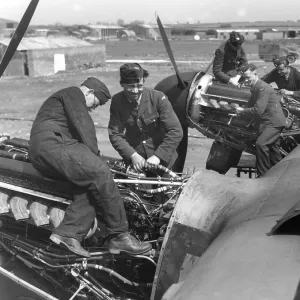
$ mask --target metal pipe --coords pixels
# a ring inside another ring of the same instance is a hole
[[[149,180],[138,180],[132,179],[134,180],[126,179],[114,179],[115,182],[118,183],[138,184],[146,184],[153,185],[151,184],[163,185],[180,186],[184,184],[185,183],[180,182],[166,181],[161,181],[157,180],[153,181]]]
[[[219,95],[207,94],[200,94],[203,96],[208,96],[220,98],[225,99],[232,100],[245,103],[249,103],[248,102],[247,100],[243,100],[241,99],[235,98],[224,96]]]

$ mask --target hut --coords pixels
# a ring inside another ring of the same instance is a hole
[[[160,32],[158,26],[159,25],[141,24],[137,24],[130,27],[130,29],[134,31],[138,37],[150,39],[154,39],[154,40],[162,38],[161,37]],[[164,27],[166,34],[169,39],[171,38],[171,27],[167,26],[164,25]]]
[[[106,40],[117,39],[118,31],[124,29],[123,27],[115,25],[102,25],[100,24],[92,25],[91,24],[86,26],[91,29],[91,36],[98,39]]]
[[[218,39],[225,40],[229,39],[230,34],[233,30],[234,31],[241,33],[245,38],[245,40],[256,40],[257,38],[257,36],[260,30],[259,29],[243,28],[238,28],[236,29],[233,28],[229,29],[216,29],[216,34],[217,34],[216,38]]]
[[[137,36],[136,38],[136,33],[132,30],[122,30],[118,31],[117,37],[120,39],[125,40],[136,40]]]
[[[56,73],[59,71],[69,71],[78,69],[87,65],[105,65],[106,53],[105,43],[94,45],[80,39],[69,37],[32,37],[30,38],[23,38],[17,50],[5,71],[3,76],[22,76],[26,75],[31,76],[51,75]],[[3,39],[0,39],[0,59],[2,58],[10,41],[7,37]]]

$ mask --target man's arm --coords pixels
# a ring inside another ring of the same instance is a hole
[[[111,105],[110,108],[110,118],[108,127],[109,137],[111,143],[115,150],[119,153],[122,158],[124,158],[129,161],[131,160],[131,156],[136,152],[134,148],[130,146],[130,144],[126,141],[124,133],[125,129],[125,126],[121,119],[118,108],[117,102],[112,99]]]
[[[264,112],[267,106],[269,100],[270,94],[270,92],[265,90],[265,88],[261,87],[255,92],[257,93],[255,98],[256,98],[254,106],[249,108],[244,108],[243,112],[241,113],[245,114],[249,114],[253,115],[258,116],[260,117]]]
[[[88,111],[85,101],[84,97],[80,90],[80,94],[76,88],[68,90],[70,91],[64,93],[61,98],[64,104],[65,110],[70,122],[75,128],[78,135],[79,142],[84,143],[94,154],[98,155],[98,147],[96,133],[94,124],[93,120]]]
[[[296,86],[297,90],[295,92],[294,90],[293,97],[296,98],[299,102],[300,98],[300,73],[296,68],[295,70],[295,76]]]
[[[157,101],[157,110],[159,114],[160,121],[165,131],[165,135],[163,141],[156,150],[154,154],[161,160],[165,161],[168,164],[178,146],[183,137],[183,133],[181,125],[171,105],[171,104],[166,96],[162,94]]]
[[[274,77],[274,70],[272,70],[272,71],[268,73],[261,78],[260,79],[265,82],[269,84],[275,82]]]
[[[224,53],[219,49],[218,48],[215,52],[215,57],[213,63],[213,73],[216,79],[222,82],[227,83],[228,83],[231,77],[226,74],[222,71],[223,67],[224,59]]]

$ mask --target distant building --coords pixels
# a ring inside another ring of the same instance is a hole
[[[236,29],[232,28],[230,29],[216,29],[216,38],[218,39],[225,40],[229,39],[230,34],[233,30],[234,31],[241,33],[245,38],[245,40],[256,40],[257,38],[257,36],[260,31],[259,29],[251,29],[246,28],[240,29],[242,28],[238,28]]]
[[[93,45],[83,40],[71,37],[33,37],[29,38],[23,38],[18,47],[12,59],[4,72],[4,76],[22,76],[26,75],[33,76],[53,75],[59,71],[66,71],[77,70],[87,65],[90,66],[99,66],[105,64],[106,56],[105,43]],[[0,61],[4,54],[10,41],[10,38],[0,39]]]
[[[130,27],[130,29],[134,31],[138,37],[150,39],[154,39],[155,40],[159,38],[160,39],[161,37],[158,25],[157,25],[137,24]],[[166,34],[169,39],[171,38],[171,27],[167,26],[164,25],[164,27]]]
[[[18,23],[18,22],[1,18],[0,19],[0,38],[3,37],[10,37],[17,27]]]
[[[61,31],[53,29],[49,29],[43,28],[45,29],[36,29],[34,32],[34,36],[39,37],[47,37],[53,35],[59,35]]]
[[[258,35],[258,39],[263,40],[270,40],[283,39],[284,37],[284,33],[285,32],[276,30],[272,29],[274,30],[265,30],[261,31]]]
[[[120,26],[114,25],[101,25],[95,24],[97,25],[87,25],[91,30],[91,36],[98,39],[106,40],[113,39],[117,39],[118,33],[119,30],[123,30],[124,28]]]
[[[117,37],[120,39],[125,40],[136,40],[137,36],[136,38],[136,33],[132,30],[119,30],[118,33]]]

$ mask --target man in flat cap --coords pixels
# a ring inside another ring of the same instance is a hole
[[[253,116],[259,123],[259,136],[256,142],[256,164],[257,176],[261,177],[273,166],[280,161],[282,157],[279,148],[279,141],[280,135],[286,124],[285,118],[280,103],[280,96],[276,94],[272,87],[258,78],[256,65],[252,64],[242,65],[240,69],[242,76],[248,81],[251,88],[251,97],[246,108],[238,107],[236,110],[237,114],[241,114]]]
[[[109,132],[109,137],[113,147],[115,148],[125,161],[132,164],[135,170],[142,171],[146,164],[151,165],[162,165],[171,168],[177,156],[176,150],[183,136],[182,127],[167,97],[162,92],[144,87],[145,79],[149,73],[136,63],[123,64],[120,68],[120,83],[123,90],[113,96],[110,109]]]
[[[246,55],[242,45],[244,41],[244,36],[237,32],[232,31],[229,39],[218,48],[215,52],[215,57],[213,63],[213,72],[215,79],[223,83],[228,83],[238,87],[239,81],[241,76],[238,73],[238,67],[243,64],[247,63]]]
[[[287,57],[281,57],[273,59],[273,61],[275,68],[270,72],[260,79],[269,84],[272,83],[276,83],[280,93],[286,96],[293,96],[296,100],[300,101],[300,72],[295,68],[289,65],[289,61]]]
[[[106,85],[96,78],[90,76],[78,87],[69,87],[58,91],[48,98],[41,107],[34,121],[30,137],[29,156],[33,166],[45,176],[64,179],[70,181],[73,185],[73,200],[66,210],[62,222],[54,229],[50,239],[57,244],[61,244],[80,256],[89,257],[90,253],[82,247],[80,243],[87,234],[96,215],[95,209],[100,212],[106,224],[109,240],[109,251],[114,254],[122,251],[132,254],[143,254],[151,249],[151,244],[139,242],[128,233],[128,224],[122,199],[108,166],[99,154],[94,123],[89,113],[100,105],[104,105],[111,97]],[[93,207],[89,201],[92,201]]]

